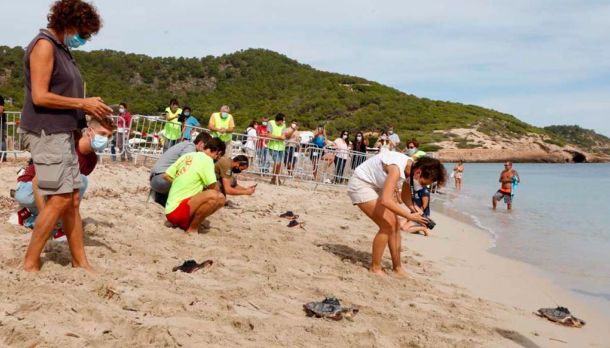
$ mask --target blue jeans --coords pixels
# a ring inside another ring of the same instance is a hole
[[[257,149],[257,155],[259,162],[259,168],[263,171],[267,170],[268,172],[269,166],[267,162],[267,158],[268,148],[264,147],[262,148]]]
[[[15,199],[21,207],[26,207],[31,213],[35,218],[39,213],[35,203],[34,195],[33,191],[32,182],[18,182],[15,192]],[[81,201],[88,187],[88,177],[81,174],[81,180],[82,184],[79,190],[80,196]]]

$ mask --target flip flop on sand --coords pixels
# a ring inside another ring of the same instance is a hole
[[[205,270],[210,268],[213,264],[213,260],[207,260],[201,263],[198,263],[194,260],[186,260],[182,265],[174,267],[172,270],[175,272],[179,270],[186,273],[192,273],[197,271],[201,269]]]
[[[288,224],[287,227],[294,227],[300,225],[300,224],[296,219],[292,219]]]
[[[295,217],[295,214],[291,211],[286,211],[286,212],[279,215],[280,217],[285,218],[291,218]]]

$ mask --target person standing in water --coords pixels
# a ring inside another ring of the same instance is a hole
[[[492,206],[495,211],[498,202],[503,199],[507,205],[507,209],[510,210],[512,209],[513,187],[513,182],[520,183],[520,178],[518,172],[512,168],[512,162],[508,161],[504,163],[504,169],[500,175],[499,181],[501,184],[501,188],[496,192],[492,198]]]
[[[458,162],[453,169],[454,173],[455,187],[457,191],[461,191],[463,174],[464,170],[464,165],[462,160],[459,160]]]
[[[401,239],[399,217],[425,225],[428,221],[415,206],[411,193],[411,181],[418,182],[422,187],[436,181],[443,185],[446,179],[446,171],[440,161],[430,158],[423,159],[415,163],[411,158],[399,152],[389,151],[383,151],[369,159],[356,168],[348,186],[348,194],[353,204],[358,206],[379,228],[372,245],[372,263],[369,272],[383,276],[384,272],[381,266],[381,262],[386,246],[389,246],[394,272],[400,275],[405,275],[400,258],[401,246]],[[401,198],[407,208],[401,206],[394,198],[394,192],[397,186],[402,183],[402,189]]]

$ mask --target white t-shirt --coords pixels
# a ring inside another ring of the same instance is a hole
[[[399,134],[394,133],[391,135],[389,135],[389,139],[393,142],[395,146],[398,146],[400,143],[400,139],[398,135]]]
[[[357,178],[374,186],[379,189],[383,189],[388,174],[384,170],[383,165],[397,165],[400,173],[400,179],[398,184],[401,184],[406,179],[404,171],[409,161],[413,161],[411,158],[399,152],[389,151],[382,151],[382,152],[370,158],[355,169],[353,177]]]
[[[349,150],[349,145],[341,138],[337,138],[333,143],[336,149],[336,157],[343,159],[347,159],[348,158]]]
[[[257,139],[257,133],[255,128],[251,127],[250,126],[247,130],[247,141],[245,147],[249,149],[254,150],[255,148],[255,143]]]

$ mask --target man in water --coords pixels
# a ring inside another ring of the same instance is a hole
[[[496,208],[497,202],[503,199],[507,205],[507,209],[510,210],[512,209],[512,201],[513,181],[516,181],[516,183],[520,183],[520,179],[519,175],[516,170],[512,169],[512,162],[508,161],[504,165],[504,169],[501,173],[499,180],[501,184],[501,188],[496,192],[492,198],[492,204],[494,211]]]

